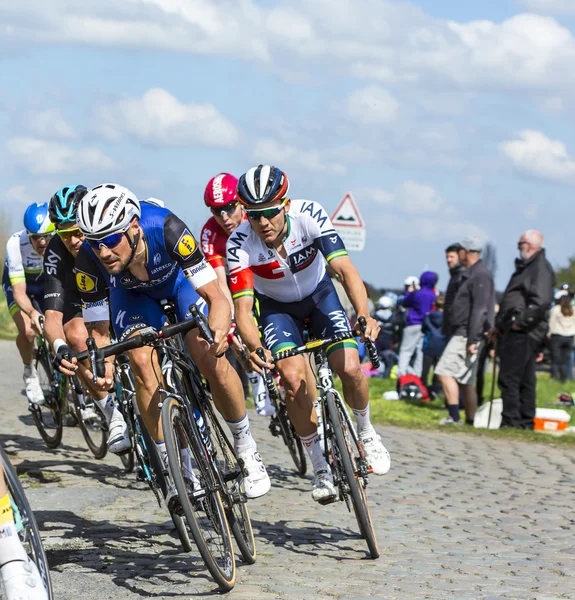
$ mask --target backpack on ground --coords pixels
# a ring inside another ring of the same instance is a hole
[[[430,399],[428,391],[420,378],[415,375],[407,374],[408,375],[403,375],[398,378],[397,386],[398,394],[401,399],[411,399],[420,400],[427,403]]]

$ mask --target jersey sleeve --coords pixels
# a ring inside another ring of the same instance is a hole
[[[25,283],[26,280],[20,245],[20,236],[16,234],[10,237],[7,243],[6,250],[6,259],[8,266],[8,271],[10,283],[13,285],[20,283]]]
[[[217,279],[215,271],[206,261],[203,254],[194,237],[185,223],[171,213],[167,215],[164,224],[164,240],[166,249],[171,258],[178,263],[193,286],[196,290],[208,283]]]
[[[52,310],[63,313],[65,306],[65,294],[66,290],[65,286],[66,278],[64,271],[62,267],[63,258],[58,250],[57,244],[60,239],[55,235],[47,246],[43,259],[43,263],[45,276],[44,291],[44,304],[45,310]]]
[[[234,300],[244,296],[254,296],[254,290],[253,273],[250,267],[249,254],[242,248],[243,244],[247,238],[247,234],[237,230],[229,237],[226,248],[226,255],[229,272],[230,291]]]
[[[335,229],[328,215],[320,204],[306,201],[302,206],[301,213],[307,215],[306,219],[308,231],[313,240],[316,247],[323,255],[328,263],[334,259],[344,256],[348,254],[344,244],[341,238]]]
[[[82,308],[83,318],[86,323],[109,320],[108,297],[108,284],[100,268],[96,262],[97,259],[93,256],[86,246],[82,246],[76,259],[75,268],[75,276],[76,286],[82,301]]]
[[[217,243],[217,234],[208,222],[202,228],[201,236],[202,250],[205,256],[206,261],[214,268],[223,267],[225,268],[225,258],[218,250]]]

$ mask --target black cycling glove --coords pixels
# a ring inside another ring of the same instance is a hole
[[[60,369],[62,361],[63,360],[71,361],[75,356],[76,358],[76,353],[72,351],[70,347],[65,344],[61,344],[59,347],[57,352],[53,360],[53,365],[56,370]]]

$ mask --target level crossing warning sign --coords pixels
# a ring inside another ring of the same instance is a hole
[[[361,216],[357,205],[351,193],[347,193],[337,207],[331,218],[332,222],[338,233],[344,242],[348,250],[357,251],[362,251],[365,245],[366,233],[364,222]]]

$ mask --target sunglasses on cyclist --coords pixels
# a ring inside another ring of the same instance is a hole
[[[57,229],[56,232],[59,237],[64,241],[71,241],[72,237],[76,237],[78,239],[83,239],[83,235],[77,226],[72,228],[64,229]]]
[[[220,208],[216,208],[212,207],[211,210],[212,214],[216,216],[220,216],[229,215],[233,214],[236,210],[238,206],[238,201],[234,201]]]
[[[249,219],[255,220],[259,220],[263,217],[270,220],[278,215],[284,208],[287,198],[285,198],[280,205],[269,208],[262,209],[246,210],[246,213]]]
[[[122,240],[125,234],[124,231],[120,233],[114,233],[99,239],[92,239],[86,238],[91,248],[95,250],[99,250],[102,245],[111,250],[118,246]]]
[[[29,234],[29,238],[32,240],[39,242],[40,241],[44,241],[49,242],[52,237],[52,236],[51,232],[50,234]]]

